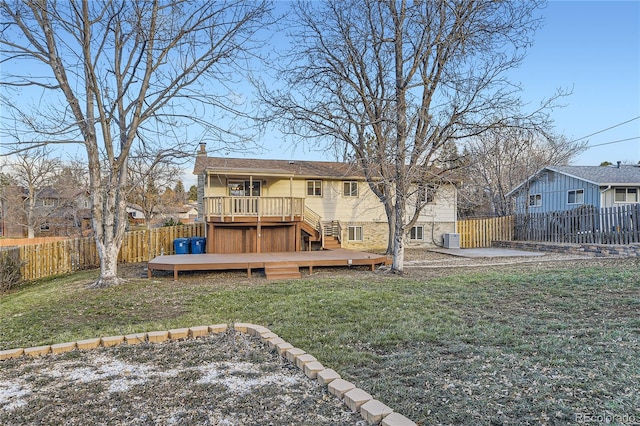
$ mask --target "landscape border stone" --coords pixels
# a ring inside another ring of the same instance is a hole
[[[279,356],[295,365],[311,380],[317,380],[321,386],[326,386],[329,393],[342,400],[344,404],[354,412],[358,412],[369,425],[392,426],[413,426],[417,424],[376,399],[369,394],[352,383],[345,380],[335,371],[322,365],[314,356],[301,349],[294,347],[267,328],[263,326],[246,323],[236,323],[230,325],[235,331],[259,338],[272,351],[276,351]],[[147,342],[156,343],[202,337],[212,334],[223,333],[230,327],[226,324],[211,325],[131,334],[120,336],[110,336],[63,343],[26,348],[9,349],[0,351],[0,361],[24,356],[35,357],[61,353],[76,350],[86,350],[102,347],[112,347],[120,344],[135,345]]]

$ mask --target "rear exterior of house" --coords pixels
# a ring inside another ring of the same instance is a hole
[[[382,204],[371,190],[362,173],[348,163],[224,158],[208,157],[202,145],[193,171],[198,177],[198,205],[199,219],[206,222],[207,253],[275,252],[309,250],[338,247],[360,250],[386,250],[388,234],[387,218]],[[415,225],[408,234],[408,246],[431,246],[442,243],[443,234],[455,232],[456,208],[456,188],[452,185],[440,185]]]
[[[640,167],[635,165],[620,165],[611,167],[599,166],[551,166],[543,168],[506,195],[514,197],[516,212],[520,214],[525,213],[544,213],[570,210],[584,206],[593,206],[598,209],[609,207],[616,207],[640,202]]]

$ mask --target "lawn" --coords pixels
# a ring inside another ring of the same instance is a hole
[[[239,273],[185,273],[176,284],[168,277],[130,278],[126,284],[106,290],[87,289],[97,273],[89,272],[29,284],[0,298],[0,350],[77,340],[85,338],[217,323],[246,322],[265,325],[289,342],[315,355],[322,362],[397,411],[422,424],[571,424],[584,420],[640,421],[640,314],[640,262],[618,259],[555,264],[440,270],[412,269],[408,276],[400,277],[360,270],[322,270],[301,280],[271,283],[259,277],[248,279]]]

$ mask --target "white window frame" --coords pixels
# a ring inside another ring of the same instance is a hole
[[[584,189],[576,189],[572,190],[568,190],[567,193],[567,204],[570,205],[577,205],[584,204]],[[573,192],[574,202],[570,202],[570,197]],[[578,195],[580,194],[581,196],[581,200],[578,200]]]
[[[306,195],[309,197],[322,197],[323,191],[322,186],[323,188],[323,181],[321,180],[307,180],[306,183]],[[312,193],[310,193],[309,189],[312,189]],[[319,194],[315,193],[319,190]],[[310,184],[312,185],[310,188]]]
[[[410,230],[409,237],[410,241],[424,241],[424,226],[420,225],[416,225],[418,226],[413,226]]]
[[[534,194],[530,194],[529,197],[529,207],[541,207],[542,205],[542,195],[541,193],[538,193]],[[532,204],[532,200],[534,201]]]
[[[351,225],[353,226],[348,226],[348,241],[358,242],[362,242],[364,240],[363,237],[363,227],[358,225]]]
[[[638,201],[638,188],[631,188],[624,187],[620,188],[615,188],[614,191],[614,203],[637,203]],[[618,191],[624,191],[625,200],[621,201],[617,200]],[[629,197],[630,194],[634,194],[634,200],[630,200]],[[633,191],[630,193],[629,190]]]
[[[343,181],[343,196],[346,197],[351,198],[355,198],[359,197],[359,191],[358,182],[356,181]]]
[[[437,189],[435,185],[431,184],[424,184],[419,186],[418,191],[418,198],[417,200],[419,204],[430,204],[434,203],[436,193]]]

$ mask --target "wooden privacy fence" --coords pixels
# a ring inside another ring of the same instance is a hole
[[[513,237],[515,216],[500,217],[480,219],[469,219],[457,221],[457,231],[460,235],[460,248],[476,248],[491,247],[491,242],[496,240],[511,241]]]
[[[12,247],[26,245],[30,245],[39,244],[47,242],[59,241],[68,239],[68,237],[37,237],[35,238],[0,238],[0,247]]]
[[[75,239],[20,246],[20,258],[24,263],[21,273],[23,280],[31,280],[86,269],[96,268],[100,265],[95,241],[92,237]],[[173,241],[177,238],[200,237],[204,235],[204,224],[183,225],[138,231],[126,232],[118,258],[119,263],[129,263],[146,262],[159,255],[166,254],[174,254]]]
[[[573,210],[544,213],[532,213],[517,216],[516,223],[515,239],[525,241],[557,242],[582,244],[586,243],[603,244],[627,244],[640,242],[640,204],[598,209],[592,206],[582,206]]]

